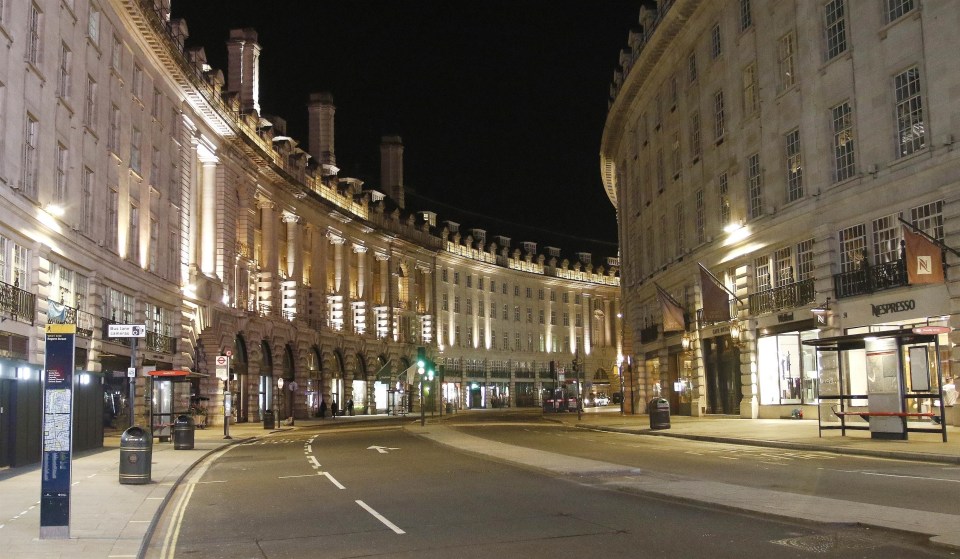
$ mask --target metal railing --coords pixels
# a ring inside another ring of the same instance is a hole
[[[48,300],[47,324],[72,324],[76,326],[76,335],[85,338],[92,338],[97,324],[97,319],[95,315],[77,309],[63,304]]]
[[[748,296],[750,314],[754,316],[765,313],[769,313],[797,307],[815,301],[814,279],[809,279],[752,294]]]
[[[857,270],[833,275],[836,299],[866,294],[908,285],[905,262],[901,259],[874,266],[866,265]]]
[[[177,341],[175,338],[152,331],[147,330],[143,345],[148,350],[163,353],[176,353]]]
[[[14,320],[30,324],[34,324],[35,310],[35,303],[36,299],[35,295],[12,285],[0,282],[0,312]]]
[[[654,324],[640,329],[640,337],[641,343],[647,343],[655,341],[658,339],[659,333],[658,325]]]

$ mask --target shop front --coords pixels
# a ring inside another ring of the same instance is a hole
[[[742,395],[742,381],[740,363],[740,347],[730,335],[729,326],[720,326],[701,329],[701,344],[704,366],[706,404],[702,412],[708,414],[739,415]]]
[[[802,342],[819,338],[819,331],[814,319],[793,321],[794,313],[790,312],[768,318],[758,324],[757,338],[756,375],[759,398],[759,418],[810,417],[816,410],[819,376],[816,350]]]
[[[960,416],[957,412],[955,387],[958,372],[950,363],[951,344],[949,334],[951,330],[951,316],[943,313],[949,306],[950,297],[944,284],[924,286],[915,286],[908,291],[897,290],[872,296],[868,299],[855,301],[841,300],[836,304],[832,314],[845,335],[865,335],[896,331],[904,333],[920,329],[935,331],[936,343],[930,345],[925,352],[931,368],[939,361],[942,378],[931,378],[929,392],[943,391],[944,416],[948,425],[960,425]],[[847,371],[844,389],[847,394],[866,394],[869,387],[868,350],[864,348],[844,352],[844,365]],[[935,399],[914,399],[906,402],[906,411],[920,413],[930,410],[938,413],[942,400]],[[914,377],[909,374],[911,361],[909,354],[905,360],[905,391],[913,390]],[[867,401],[857,400],[852,405],[867,405]],[[922,353],[915,349],[915,358],[920,359]]]

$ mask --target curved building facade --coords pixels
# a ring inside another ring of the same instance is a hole
[[[960,244],[960,157],[956,149],[959,74],[950,56],[960,44],[952,24],[959,11],[953,2],[929,0],[725,1],[675,0],[640,9],[639,29],[631,34],[614,77],[601,147],[601,171],[608,196],[618,212],[624,297],[643,399],[658,394],[670,400],[675,414],[729,414],[746,418],[816,417],[826,411],[819,394],[836,394],[837,364],[803,341],[929,326],[945,326],[924,360],[942,367],[930,366],[930,398],[903,398],[904,412],[939,412],[938,388],[949,392],[958,369],[955,328],[958,324],[956,254],[946,248]],[[843,354],[843,394],[866,394],[870,374],[861,353]],[[913,233],[924,238],[935,251],[919,256],[903,242]],[[924,392],[920,373],[902,388],[908,393]],[[945,279],[930,273],[943,261],[947,264]],[[864,398],[845,405],[867,406]]]
[[[0,3],[0,131],[0,192],[5,207],[0,225],[0,381],[5,392],[36,390],[44,356],[43,326],[55,322],[77,326],[76,368],[103,385],[111,414],[126,408],[128,367],[136,369],[136,415],[155,426],[162,381],[149,381],[149,371],[188,371],[188,385],[174,386],[173,412],[206,407],[209,423],[221,423],[228,395],[232,421],[260,421],[267,409],[282,418],[310,416],[324,403],[353,401],[355,413],[411,410],[420,400],[410,397],[408,371],[419,346],[440,366],[443,381],[434,387],[451,406],[541,405],[543,390],[571,379],[575,364],[587,384],[617,387],[624,326],[620,319],[618,261],[611,258],[596,266],[588,253],[566,259],[555,249],[488,235],[404,206],[402,140],[396,135],[383,137],[381,184],[376,189],[339,173],[335,145],[335,106],[331,94],[313,94],[308,103],[309,138],[304,145],[287,135],[283,118],[262,114],[259,93],[260,46],[255,30],[235,29],[227,39],[228,69],[210,68],[203,48],[185,48],[187,21],[171,20],[166,0],[33,0]],[[146,336],[136,341],[108,336],[110,324],[145,326]]]

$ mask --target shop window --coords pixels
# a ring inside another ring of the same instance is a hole
[[[761,405],[800,404],[816,404],[818,378],[817,357],[814,348],[802,345],[802,341],[817,338],[817,332],[813,331],[791,332],[782,334],[760,337],[758,343],[758,381],[760,389]]]

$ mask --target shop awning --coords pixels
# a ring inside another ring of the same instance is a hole
[[[149,376],[156,377],[185,377],[190,375],[190,371],[184,370],[154,370],[147,373]]]
[[[932,343],[938,339],[936,335],[914,333],[909,330],[894,330],[882,332],[872,332],[801,341],[803,345],[815,347],[818,351],[845,351],[865,348],[865,340],[896,338],[900,345],[909,344]]]

